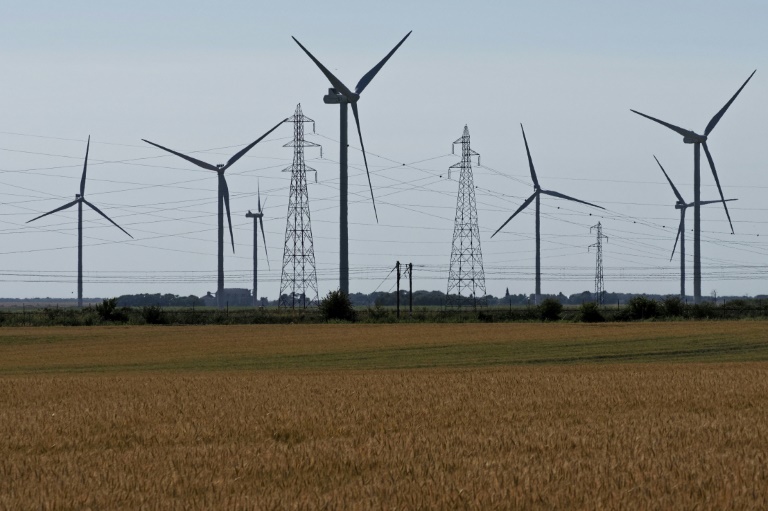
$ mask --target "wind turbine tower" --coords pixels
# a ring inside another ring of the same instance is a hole
[[[71,202],[28,221],[29,223],[46,216],[66,209],[76,204],[78,205],[78,273],[77,280],[78,302],[78,307],[83,307],[83,282],[82,278],[83,268],[83,231],[82,227],[83,207],[84,203],[122,231],[131,238],[133,237],[104,213],[85,198],[85,187],[90,139],[90,135],[88,139],[84,164],[80,185],[80,193],[75,195],[75,199]]]
[[[249,210],[245,216],[254,219],[253,250],[253,303],[254,307],[258,306],[259,300],[257,292],[258,284],[258,233],[259,227],[261,228],[262,236],[264,243],[264,249],[267,262],[269,269],[269,262],[263,222],[263,213],[262,204],[260,200],[260,188],[257,192],[257,204],[258,208],[257,213],[253,213]]]
[[[702,135],[631,109],[632,112],[662,125],[682,136],[684,143],[693,145],[694,153],[694,199],[693,203],[694,209],[694,302],[699,303],[701,299],[701,261],[700,238],[700,186],[700,149],[703,147],[723,204],[732,232],[734,232],[727,206],[716,170],[715,165],[707,144],[708,137],[736,98],[755,74],[756,69],[725,105],[710,120]]]
[[[283,171],[291,173],[291,178],[280,290],[279,306],[295,308],[298,304],[302,309],[319,302],[314,250],[310,218],[310,210],[306,174],[309,170],[317,175],[316,170],[306,165],[304,155],[304,147],[320,147],[322,157],[322,146],[304,139],[304,123],[312,122],[314,132],[314,121],[302,114],[300,103],[296,108],[294,115],[285,120],[294,124],[294,139],[283,147],[294,147],[293,163]],[[298,298],[301,302],[296,304]]]
[[[463,135],[453,143],[452,151],[456,144],[462,144],[462,157],[460,162],[451,166],[448,171],[450,180],[450,169],[458,168],[460,172],[448,283],[446,298],[446,305],[456,307],[485,305],[486,290],[477,213],[471,159],[476,155],[480,166],[480,155],[471,149],[469,129],[465,124]]]
[[[681,280],[680,287],[680,296],[683,301],[686,297],[685,286],[686,267],[685,269],[685,215],[688,208],[696,205],[693,203],[686,203],[682,196],[675,186],[658,159],[654,155],[654,158],[668,181],[677,199],[675,208],[680,210],[680,223],[672,253],[670,257],[670,262],[674,256],[678,241],[680,241],[680,276]],[[724,201],[716,200],[700,201],[698,205],[705,205],[733,201],[738,199],[728,199]]]
[[[294,40],[327,78],[333,87],[328,89],[328,93],[323,99],[326,104],[340,104],[340,151],[339,155],[340,183],[340,278],[339,290],[349,295],[348,204],[348,130],[347,126],[348,112],[348,105],[351,105],[357,128],[366,170],[375,215],[378,220],[363,141],[361,131],[357,104],[364,90],[389,59],[409,36],[410,31],[381,61],[363,76],[357,84],[354,93],[349,89],[318,60],[293,36]]]
[[[285,121],[281,121],[263,135],[231,157],[226,164],[213,165],[195,158],[167,148],[155,143],[142,139],[145,142],[182,158],[204,169],[216,172],[218,179],[218,235],[217,239],[218,253],[217,305],[221,309],[225,308],[226,303],[224,284],[224,208],[226,212],[233,251],[234,253],[234,241],[231,221],[229,197],[229,192],[224,172],[249,151],[259,142],[280,126]]]
[[[540,197],[542,194],[584,204],[601,209],[602,207],[554,191],[542,189],[539,184],[523,127],[521,123],[521,128],[526,150],[531,176],[534,186],[534,193],[527,199],[523,203],[497,230],[491,237],[492,238],[502,229],[518,214],[528,206],[535,200],[536,205],[535,212],[536,263],[535,290],[535,303],[539,305],[541,296],[541,272],[540,255],[541,251],[540,230]]]
[[[604,304],[604,293],[605,295],[603,272],[602,243],[602,239],[608,240],[607,236],[603,235],[602,230],[601,222],[599,222],[594,226],[590,227],[590,234],[594,228],[597,235],[596,242],[588,247],[588,249],[594,247],[596,251],[595,290],[596,302],[599,306]]]

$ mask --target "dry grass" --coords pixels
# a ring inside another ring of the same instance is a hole
[[[627,325],[457,325],[146,328],[0,329],[0,426],[0,509],[693,509],[768,509],[768,362],[708,363],[589,363],[579,362],[740,359],[755,360],[765,356],[766,327],[758,322]]]
[[[0,509],[76,509],[338,509],[575,509],[731,509],[768,507],[768,363],[722,365],[664,364],[336,372],[269,372],[232,374],[10,377],[0,379]]]

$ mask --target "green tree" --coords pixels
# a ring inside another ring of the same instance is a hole
[[[659,303],[644,296],[635,296],[630,299],[628,305],[629,309],[629,313],[632,319],[651,319],[657,317],[659,314]]]
[[[355,311],[348,295],[339,289],[328,293],[321,301],[319,306],[321,313],[325,320],[335,320],[354,321],[356,316]]]
[[[554,321],[558,320],[563,308],[562,304],[557,299],[551,298],[546,298],[538,307],[540,319],[544,321]]]

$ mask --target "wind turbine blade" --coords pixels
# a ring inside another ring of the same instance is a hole
[[[530,168],[531,175],[535,188],[539,189],[539,184],[537,178],[528,145],[527,140],[522,123],[521,124],[521,128],[523,136]]]
[[[511,221],[514,217],[528,206],[535,198],[540,191],[537,190],[506,220],[493,234],[491,237],[492,238]]]
[[[231,221],[228,187],[223,172],[219,173],[219,178],[221,181],[221,188],[227,217],[233,252],[234,253],[235,251],[233,233]]]
[[[265,233],[263,223],[263,217],[259,217],[259,222],[261,229],[265,254],[269,270],[270,268],[271,270],[269,263],[267,247],[265,236]]]
[[[222,171],[226,170],[244,155],[258,143],[270,134],[281,125],[285,120],[281,121],[268,131],[259,138],[241,150],[228,160],[227,164],[222,168]]]
[[[683,198],[673,183],[663,167],[660,163],[658,159],[657,159],[654,154],[654,158],[661,169],[672,188],[676,196],[680,202],[684,204],[685,202]]]
[[[122,231],[127,235],[133,239],[133,236],[131,235],[116,223],[104,213],[94,205],[83,198],[83,202],[96,212],[102,216]]]
[[[685,209],[681,209],[681,219],[674,244],[672,253],[670,257],[670,262],[673,259],[678,241],[684,228],[684,223]]]
[[[141,139],[145,142],[166,151],[176,155],[198,166],[208,170],[218,171],[217,167],[197,159],[167,148],[160,145],[152,142],[145,139]]]
[[[583,201],[557,192],[546,190],[541,190],[541,193],[560,198],[573,201],[594,207],[601,209],[606,209],[602,207],[585,201]]]
[[[639,115],[656,122],[672,130],[685,137],[689,135],[689,131],[653,117],[647,115],[631,109],[629,109],[633,112]]]
[[[719,112],[712,118],[705,129],[705,136],[709,135],[709,134],[716,126],[724,114],[740,93],[756,72],[756,69],[738,90]]]
[[[702,143],[702,144],[711,169],[725,210],[733,235],[734,231],[729,212],[727,206],[721,187],[713,159],[707,145],[706,141]]]
[[[293,39],[319,68],[334,87],[339,92],[348,98],[352,98],[353,94],[344,84],[310,53],[296,38],[292,36]]]
[[[68,208],[78,203],[79,199],[75,199],[75,200],[65,205],[48,212],[43,214],[28,221],[25,223],[29,223],[34,221],[38,219]]]
[[[725,200],[718,200],[704,201],[700,201],[700,205],[706,205],[719,203],[724,202],[735,201],[739,199],[727,199]]]
[[[257,203],[258,207],[257,212],[261,213],[262,212],[262,208],[260,198],[260,186],[257,182]]]
[[[80,197],[84,196],[84,192],[86,179],[87,166],[88,160],[89,148],[90,140],[90,136],[89,134],[87,145],[82,176],[80,186]]]
[[[356,86],[355,92],[360,95],[366,87],[395,52],[410,35],[413,31],[409,31],[391,51],[375,66],[362,77]]]
[[[374,196],[372,191],[372,187],[367,163],[367,159],[364,147],[361,131],[358,112],[357,103],[353,103],[351,104],[358,132],[365,164],[366,172],[367,176],[373,205],[376,219],[378,224],[378,219]]]

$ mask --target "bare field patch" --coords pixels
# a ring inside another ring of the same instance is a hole
[[[582,324],[421,324],[193,326],[58,327],[0,328],[0,374],[99,372],[295,369],[365,369],[487,366],[491,365],[682,361],[768,361],[768,321],[718,321],[714,322],[671,322],[586,325]]]
[[[768,497],[768,363],[688,364],[622,364],[453,369],[342,371],[277,371],[177,374],[7,376],[0,379],[0,509],[506,509],[766,509]]]

